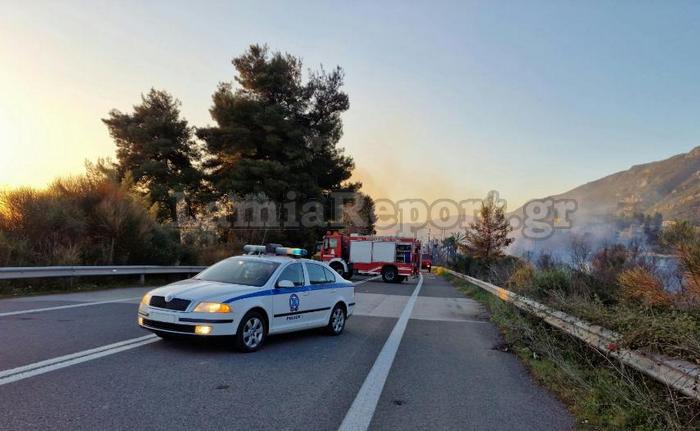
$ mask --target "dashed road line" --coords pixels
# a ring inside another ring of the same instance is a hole
[[[422,274],[414,291],[409,299],[398,320],[361,387],[345,417],[338,431],[366,431],[369,427],[384,386],[392,365],[423,282]]]
[[[31,377],[74,365],[135,348],[152,343],[160,340],[156,335],[147,335],[87,350],[42,361],[8,370],[0,371],[0,386],[11,383]]]

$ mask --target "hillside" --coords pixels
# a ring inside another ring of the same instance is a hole
[[[624,215],[640,212],[650,214],[660,212],[665,220],[687,219],[700,224],[700,146],[689,152],[677,155],[664,160],[634,166],[628,170],[616,173],[588,183],[553,197],[576,200],[578,204],[577,218],[584,216]]]
[[[646,238],[640,225],[636,224],[622,226],[612,221],[640,213],[652,215],[657,212],[661,213],[664,220],[684,219],[700,225],[700,146],[687,153],[680,154],[664,160],[642,164],[588,183],[561,194],[550,197],[557,199],[575,199],[579,208],[571,215],[572,229],[555,230],[552,236],[545,239],[524,238],[519,230],[514,231],[515,241],[508,252],[518,255],[528,252],[546,251],[564,257],[571,246],[572,234],[585,237],[590,244],[595,248],[611,242],[620,242],[624,243],[634,240],[645,242]],[[523,210],[522,206],[511,214],[522,217]]]

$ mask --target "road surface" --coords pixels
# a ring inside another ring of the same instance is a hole
[[[429,429],[434,430],[568,430],[574,421],[561,403],[535,383],[513,355],[494,349],[500,337],[481,305],[464,297],[439,277],[425,273],[421,284],[417,278],[397,285],[374,280],[358,280],[356,314],[350,318],[342,336],[332,338],[316,330],[272,337],[261,351],[250,354],[233,353],[225,342],[164,342],[135,325],[138,298],[148,289],[138,288],[0,300],[0,430],[184,429],[387,430]]]

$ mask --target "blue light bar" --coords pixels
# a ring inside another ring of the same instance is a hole
[[[298,248],[280,247],[276,247],[275,251],[277,255],[285,255],[299,257],[304,257],[308,254],[306,250],[304,249]]]

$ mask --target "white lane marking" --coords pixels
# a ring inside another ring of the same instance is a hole
[[[415,289],[383,347],[340,426],[339,431],[366,431],[369,427],[378,402],[395,357],[412,311],[423,282],[423,278],[421,274]]]
[[[156,335],[147,335],[83,351],[46,360],[0,372],[0,386],[31,377],[92,360],[149,344],[160,340]]]
[[[378,275],[353,283],[354,286],[357,286],[367,282],[372,281],[379,278],[380,276]]]
[[[42,308],[23,310],[8,312],[0,313],[0,317],[18,315],[32,313],[65,309],[97,305],[130,301],[137,300],[142,297],[133,297],[131,298],[126,298],[113,300],[103,301],[90,302],[74,304],[58,306]]]

